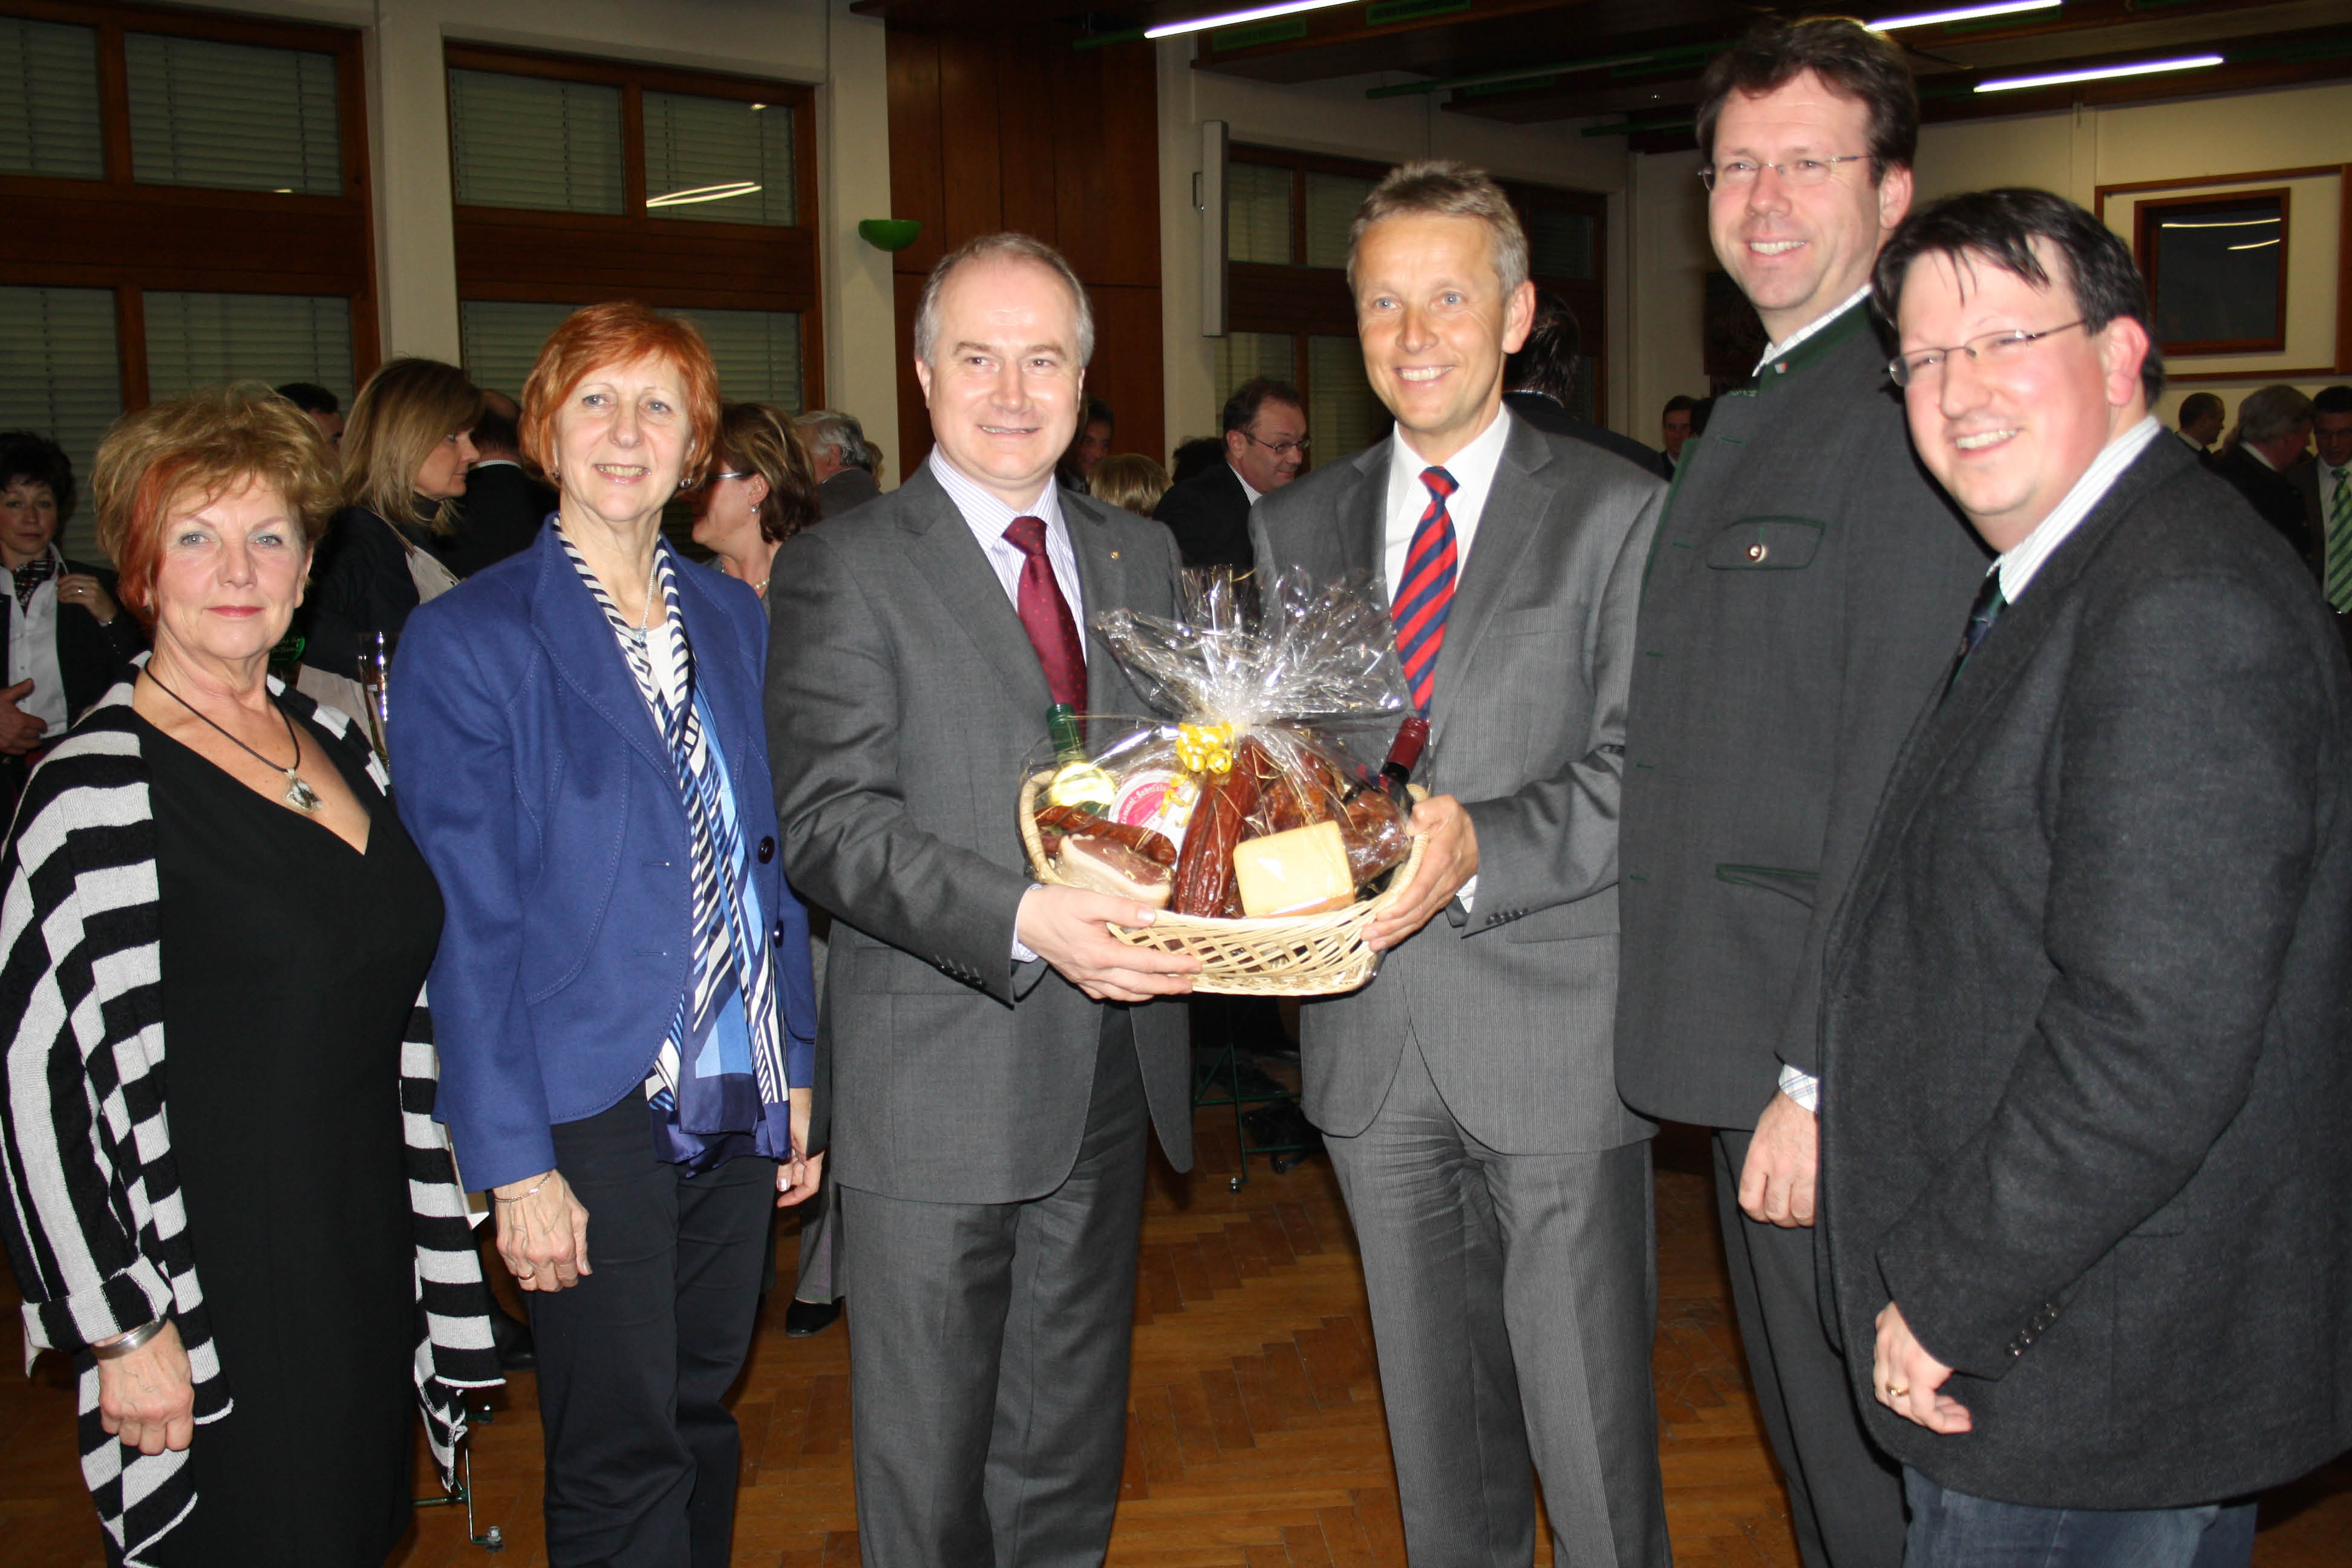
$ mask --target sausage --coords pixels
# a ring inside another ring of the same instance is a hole
[[[1211,773],[1192,813],[1176,868],[1174,893],[1170,907],[1177,913],[1207,918],[1217,918],[1223,909],[1227,884],[1233,878],[1233,852],[1242,838],[1246,821],[1257,804],[1259,786],[1257,774],[1237,755],[1235,766],[1224,773]]]
[[[1068,834],[1106,838],[1123,845],[1166,867],[1177,864],[1178,849],[1165,836],[1144,826],[1110,821],[1067,805],[1047,805],[1037,810],[1036,818],[1042,826],[1053,827]]]

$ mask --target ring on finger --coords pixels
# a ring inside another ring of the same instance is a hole
[[[1890,1384],[1885,1386],[1885,1394],[1892,1398],[1900,1398],[1908,1394],[1910,1391],[1908,1385],[1898,1386]]]

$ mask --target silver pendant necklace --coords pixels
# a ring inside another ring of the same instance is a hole
[[[159,689],[204,722],[272,771],[282,772],[288,783],[283,800],[286,805],[305,815],[314,814],[323,803],[321,797],[298,773],[300,757],[299,744],[289,716],[281,707],[278,708],[295,753],[295,763],[281,769],[199,710],[149,671],[144,673]]]

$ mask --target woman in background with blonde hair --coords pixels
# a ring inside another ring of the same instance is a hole
[[[820,509],[813,465],[787,412],[771,405],[753,403],[724,403],[714,447],[715,469],[692,493],[696,517],[692,533],[695,542],[712,552],[720,571],[748,584],[764,599],[772,560],[782,541],[818,520]]]
[[[475,454],[469,433],[483,413],[483,397],[460,368],[427,358],[400,358],[384,365],[366,382],[351,406],[340,447],[342,506],[320,547],[312,587],[300,625],[305,637],[303,689],[341,708],[355,697],[350,689],[314,679],[319,673],[358,681],[362,645],[378,633],[395,643],[411,610],[455,584],[456,578],[429,549],[436,538],[453,532],[453,503],[464,495]]]
[[[1108,504],[1149,519],[1171,481],[1162,466],[1142,454],[1126,453],[1105,458],[1097,467],[1089,480],[1089,494]]]

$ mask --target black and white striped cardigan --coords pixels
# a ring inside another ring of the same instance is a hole
[[[129,1568],[137,1568],[196,1502],[184,1451],[143,1456],[106,1433],[100,1421],[98,1373],[89,1344],[169,1315],[189,1355],[197,1423],[211,1423],[230,1411],[234,1369],[221,1366],[188,1237],[160,1074],[166,1059],[158,946],[160,907],[149,772],[125,682],[111,689],[31,775],[0,864],[0,1026],[8,1030],[0,1066],[0,1174],[7,1188],[0,1217],[24,1300],[27,1365],[41,1348],[70,1350],[78,1373],[81,1467],[105,1529]],[[438,1068],[425,998],[420,992],[404,1038],[400,1085],[414,1228],[418,1339],[413,1370],[430,1444],[447,1486],[466,1416],[460,1390],[501,1383],[488,1328],[481,1271],[446,1130],[432,1119]],[[362,752],[349,718],[270,681],[281,704]],[[366,773],[387,794],[390,782],[371,752]]]

